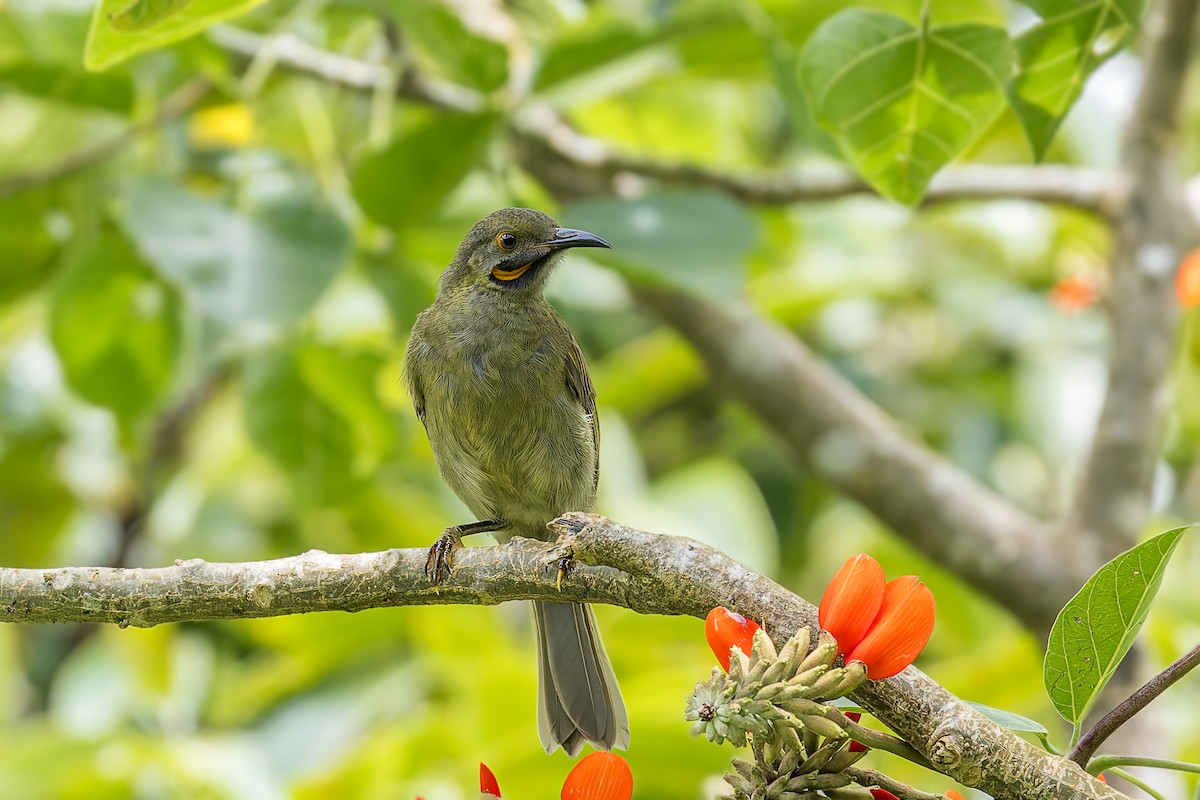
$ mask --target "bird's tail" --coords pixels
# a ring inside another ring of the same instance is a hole
[[[548,753],[561,745],[569,755],[576,755],[586,741],[601,749],[628,748],[629,730],[627,714],[611,665],[601,642],[590,605],[534,602],[533,608],[539,655],[539,686],[538,721],[539,737]]]

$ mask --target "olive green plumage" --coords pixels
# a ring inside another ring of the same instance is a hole
[[[493,530],[501,544],[513,536],[547,539],[547,523],[564,512],[593,510],[596,496],[599,436],[594,393],[582,355],[565,323],[541,294],[546,278],[568,247],[609,247],[596,235],[559,227],[551,217],[531,209],[498,210],[474,225],[442,275],[434,304],[419,315],[409,341],[405,365],[406,382],[433,449],[441,475],[480,522],[449,528],[430,550],[432,579],[440,581],[461,535]],[[628,722],[620,693],[587,605],[534,603],[534,616],[539,645],[539,734],[548,752],[560,745],[573,756],[586,741],[605,749],[628,746]]]

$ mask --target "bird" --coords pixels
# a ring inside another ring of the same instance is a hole
[[[501,545],[515,536],[547,540],[547,524],[565,512],[594,510],[599,472],[599,431],[595,393],[581,350],[567,325],[542,294],[548,277],[569,248],[610,248],[610,243],[593,233],[559,226],[551,216],[529,208],[505,208],[491,213],[471,227],[441,277],[433,304],[418,315],[407,344],[404,376],[417,415],[424,425],[441,476],[477,519],[447,528],[429,549],[425,571],[435,585],[447,578],[463,536],[490,531]],[[589,605],[534,601],[533,616],[538,648],[538,733],[548,754],[560,746],[573,757],[587,742],[600,749],[629,748],[629,717]]]

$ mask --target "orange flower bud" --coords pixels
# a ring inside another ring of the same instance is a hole
[[[568,775],[562,789],[561,800],[631,800],[633,788],[633,780],[631,771],[626,761],[620,756],[614,753],[603,751],[595,751],[580,760]]]
[[[479,780],[480,784],[481,800],[491,797],[500,798],[501,795],[497,780],[492,772],[485,764],[481,762],[479,772]]]
[[[865,637],[846,657],[846,661],[862,661],[867,667],[869,679],[880,680],[896,674],[912,663],[928,641],[934,625],[935,604],[931,591],[915,576],[903,576],[887,583],[878,616]]]
[[[823,595],[819,605],[819,623],[822,629],[830,632],[837,641],[839,654],[849,653],[859,644],[878,615],[883,599],[885,582],[883,569],[875,559],[865,554],[859,554],[847,560],[831,580]]]
[[[1068,313],[1077,313],[1095,304],[1100,294],[1095,283],[1091,280],[1082,276],[1072,276],[1058,281],[1050,291],[1050,298],[1052,303],[1061,310]]]
[[[964,796],[959,792],[955,790],[949,790],[945,792],[945,797],[949,800],[965,800]]]
[[[728,673],[731,656],[731,647],[736,646],[748,656],[751,652],[754,634],[762,626],[740,614],[723,607],[715,607],[709,613],[706,620],[706,638],[723,669]]]
[[[876,787],[869,790],[874,799],[875,800],[900,800],[897,796],[889,791],[881,788]]]
[[[1192,308],[1200,305],[1200,247],[1185,256],[1176,274],[1176,291],[1178,302],[1185,308]]]

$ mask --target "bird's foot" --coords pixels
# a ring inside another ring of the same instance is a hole
[[[461,540],[462,535],[461,526],[453,526],[445,530],[442,535],[438,537],[429,549],[424,570],[426,577],[430,579],[434,586],[440,585],[444,578],[449,577],[453,560],[454,551],[462,547]]]
[[[491,519],[467,524],[447,527],[429,549],[424,572],[435,587],[450,576],[454,553],[458,549],[462,547],[461,540],[464,536],[479,533],[498,531],[504,528],[506,524],[503,520]]]

